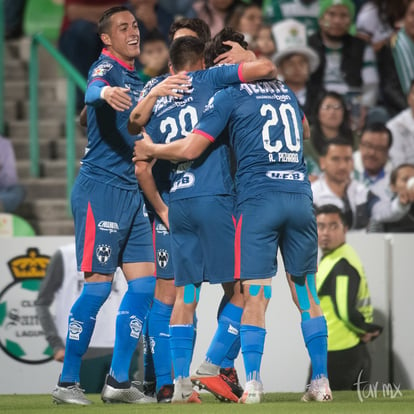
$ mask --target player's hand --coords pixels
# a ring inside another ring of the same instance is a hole
[[[232,48],[228,51],[219,55],[214,61],[215,64],[224,64],[222,63],[235,64],[245,62],[253,61],[257,60],[256,56],[253,51],[247,50],[242,47],[239,43],[232,41],[224,41],[223,44],[231,47]]]
[[[143,139],[135,141],[133,156],[132,160],[134,163],[138,161],[147,161],[152,159],[151,153],[150,151],[153,144],[153,142],[148,134],[144,131],[143,132]]]
[[[189,90],[191,86],[190,79],[184,71],[179,73],[168,77],[161,82],[156,85],[148,94],[155,97],[168,96],[173,96],[179,98],[183,97],[183,93]]]
[[[65,349],[63,348],[58,350],[57,350],[53,356],[54,361],[63,362],[65,354]]]
[[[379,336],[381,332],[381,330],[379,330],[369,333],[367,333],[363,334],[360,338],[362,342],[366,343],[370,342]]]
[[[122,112],[128,109],[132,106],[132,101],[128,93],[130,89],[123,87],[106,87],[103,93],[102,97],[111,107],[117,111],[121,111]]]
[[[163,211],[158,212],[158,214],[160,218],[166,227],[168,231],[169,230],[169,226],[168,211],[168,207]]]

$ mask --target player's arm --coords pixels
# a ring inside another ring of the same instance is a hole
[[[82,127],[87,127],[87,109],[86,104],[82,109],[79,116],[79,122]]]
[[[303,139],[310,139],[310,134],[311,136],[310,130],[310,126],[306,116],[304,115],[302,119],[303,131]]]
[[[157,188],[152,172],[152,167],[156,161],[155,159],[151,161],[137,161],[135,164],[135,174],[141,188],[149,202],[152,206],[157,214],[169,230],[168,211],[168,206],[164,202]]]
[[[183,92],[189,90],[189,78],[183,71],[181,73],[168,77],[153,87],[144,98],[140,100],[131,113],[128,122],[128,129],[129,133],[134,135],[140,133],[143,126],[145,126],[149,120],[151,116],[153,108],[158,98],[164,96],[171,96],[179,98],[182,98]]]
[[[147,133],[143,132],[143,139],[135,142],[133,162],[154,158],[168,160],[175,162],[180,162],[189,160],[193,160],[199,157],[212,142],[201,134],[197,133],[192,133],[183,138],[167,144],[155,144]]]
[[[263,59],[258,59],[252,62],[245,62],[241,64],[241,79],[245,82],[250,82],[262,79],[275,79],[277,75],[277,69],[273,62],[268,59],[262,58]]]
[[[95,106],[102,104],[105,100],[115,111],[124,111],[130,108],[132,104],[132,101],[128,93],[130,88],[121,87],[117,86],[110,86],[107,81],[100,79],[94,79],[89,84],[86,91],[85,96],[85,104]]]

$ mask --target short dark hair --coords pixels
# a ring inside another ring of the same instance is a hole
[[[172,66],[175,71],[179,71],[183,69],[186,65],[191,65],[197,62],[204,54],[204,43],[199,39],[195,37],[191,36],[184,36],[175,40],[170,47],[169,51],[170,59]]]
[[[169,32],[169,41],[172,42],[175,34],[178,30],[183,29],[188,29],[195,32],[200,40],[205,44],[211,40],[211,33],[210,28],[207,23],[203,20],[198,18],[182,18],[173,22],[170,27]]]
[[[393,142],[393,138],[391,130],[387,127],[385,123],[379,122],[375,122],[371,124],[367,124],[364,128],[361,134],[361,139],[365,132],[382,133],[386,133],[388,137],[388,148],[391,148]]]
[[[130,9],[124,6],[114,6],[104,11],[98,22],[97,29],[98,35],[100,35],[104,33],[108,33],[110,29],[110,20],[113,15],[122,12],[127,11],[133,15],[133,14]]]
[[[231,47],[222,43],[225,41],[233,41],[240,44],[246,50],[249,44],[246,42],[242,33],[236,31],[230,27],[224,27],[220,32],[215,35],[211,41],[207,44],[205,52],[205,62],[207,67],[214,66],[214,62],[215,58],[221,54],[226,52],[231,49]]]
[[[344,212],[337,206],[333,204],[325,204],[315,208],[315,216],[317,217],[318,215],[325,214],[338,214],[343,225],[348,226],[345,216]]]
[[[353,147],[351,143],[345,139],[343,138],[332,138],[334,139],[327,140],[324,147],[323,146],[321,156],[326,156],[328,152],[330,146],[334,145],[350,147],[352,150],[353,148]]]

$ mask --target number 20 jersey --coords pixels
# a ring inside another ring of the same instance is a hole
[[[223,65],[205,70],[196,71],[187,73],[191,81],[191,90],[180,99],[169,97],[159,97],[154,107],[150,121],[146,126],[146,131],[156,143],[167,143],[184,137],[190,133],[197,123],[210,98],[218,89],[241,82],[240,65]],[[171,185],[169,197],[170,201],[194,197],[213,195],[234,195],[234,184],[230,173],[229,148],[222,135],[204,154],[194,161],[183,162],[173,165],[171,177]]]
[[[303,156],[303,133],[302,120],[304,116],[293,92],[281,82],[276,80],[241,84],[218,91],[211,100],[194,132],[204,135],[208,139],[214,141],[225,127],[229,126],[230,143],[233,148],[237,162],[236,179],[236,189],[238,202],[268,191],[276,191],[304,193],[312,197],[311,189]]]

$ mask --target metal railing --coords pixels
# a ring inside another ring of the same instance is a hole
[[[75,133],[76,129],[75,120],[76,86],[85,92],[87,83],[85,79],[59,51],[39,32],[32,37],[30,52],[29,71],[29,117],[30,159],[30,173],[32,177],[39,177],[40,172],[39,155],[38,106],[38,92],[39,76],[38,49],[41,45],[50,54],[64,72],[67,80],[66,126],[66,158],[67,200],[70,200],[70,195],[75,177],[76,169],[75,164],[76,156]]]

